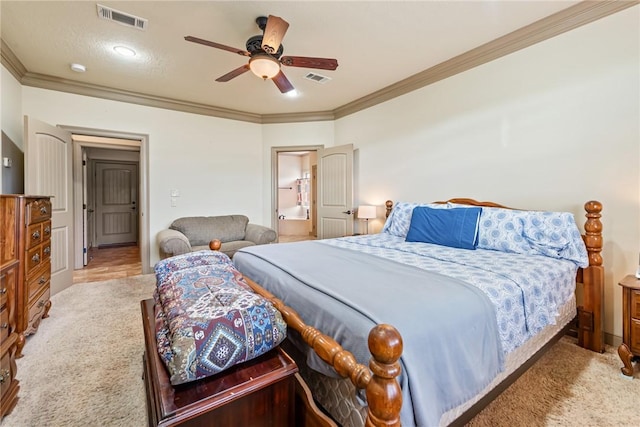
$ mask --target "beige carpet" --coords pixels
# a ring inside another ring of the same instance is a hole
[[[145,275],[108,281],[77,285],[53,296],[50,317],[42,322],[39,331],[28,339],[24,351],[25,356],[17,361],[20,384],[20,399],[12,413],[3,420],[2,427],[60,426],[69,427],[103,426],[143,427],[147,425],[142,367],[143,337],[139,301],[152,296],[154,275]],[[640,426],[640,374],[637,366],[634,380],[623,378],[619,370],[621,363],[614,349],[608,347],[606,353],[601,355],[578,348],[570,338],[563,338],[535,365],[469,424],[475,426]]]

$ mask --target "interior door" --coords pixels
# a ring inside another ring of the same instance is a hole
[[[137,165],[130,163],[95,162],[96,178],[96,211],[97,243],[99,247],[118,244],[137,243],[137,221],[138,215],[137,198],[138,178]]]
[[[53,295],[73,284],[73,248],[74,238],[72,172],[72,146],[71,133],[67,131],[29,117],[25,116],[24,122],[25,158],[25,193],[30,195],[47,196],[52,196],[51,273],[51,291]]]
[[[82,204],[83,222],[82,220],[83,228],[83,264],[85,267],[88,263],[88,251],[89,245],[88,218],[89,214],[88,203],[88,175],[87,171],[88,167],[87,163],[88,161],[86,150],[82,148],[82,185],[83,191],[82,198],[83,196]]]
[[[318,214],[318,238],[322,239],[347,236],[353,234],[353,144],[318,150],[318,166],[317,170],[318,190],[317,210]]]

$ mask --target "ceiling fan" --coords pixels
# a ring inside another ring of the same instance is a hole
[[[250,70],[256,75],[264,79],[271,79],[282,93],[287,93],[295,88],[281,70],[281,65],[296,67],[331,70],[335,70],[338,64],[336,59],[295,56],[281,56],[283,52],[283,46],[281,42],[289,26],[287,22],[279,17],[270,14],[267,18],[263,16],[256,18],[256,23],[263,33],[249,38],[246,43],[246,50],[239,49],[191,36],[186,36],[184,40],[232,52],[242,56],[246,56],[250,58],[247,64],[243,65],[216,79],[219,82],[226,82]]]

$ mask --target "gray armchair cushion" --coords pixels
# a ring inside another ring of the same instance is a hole
[[[243,215],[224,215],[226,216],[208,217],[188,217],[180,218],[174,221],[169,228],[175,230],[179,231],[184,234],[192,246],[208,245],[211,240],[218,239],[223,243],[245,239],[245,232],[249,219]]]

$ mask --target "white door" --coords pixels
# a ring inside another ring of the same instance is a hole
[[[82,196],[83,234],[83,265],[87,267],[88,263],[89,235],[88,226],[88,213],[89,215],[88,206],[88,180],[87,182],[88,174],[87,169],[88,158],[85,149],[82,149],[82,182],[83,192]]]
[[[133,243],[137,243],[137,223],[138,213],[137,200],[138,176],[137,165],[128,163],[95,162],[96,176],[96,214],[97,242],[98,246]]]
[[[318,238],[322,239],[347,236],[353,234],[353,144],[318,150],[318,193],[317,197],[318,229]]]
[[[73,244],[74,240],[72,176],[72,150],[71,133],[67,131],[29,117],[25,116],[24,140],[25,144],[25,193],[29,195],[52,196],[51,274],[51,289],[52,295],[72,285],[73,279]]]

